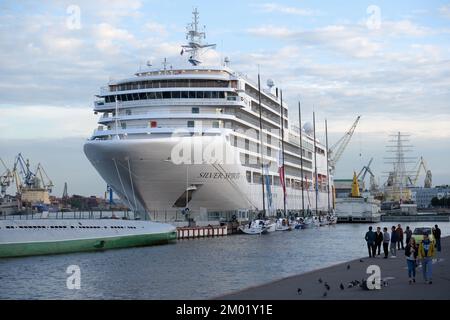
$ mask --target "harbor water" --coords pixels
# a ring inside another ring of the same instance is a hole
[[[321,268],[368,255],[364,237],[369,224],[339,224],[319,228],[286,232],[276,232],[261,236],[235,235],[224,237],[187,240],[180,240],[173,244],[149,247],[122,249],[100,252],[67,254],[5,259],[0,259],[0,299],[201,299],[217,297],[221,295],[289,276]],[[80,266],[80,289],[68,289],[66,282],[70,274],[66,273],[67,268],[72,265]],[[402,227],[432,226],[436,223],[429,222],[415,222],[406,224],[402,223]],[[450,234],[450,223],[438,223],[444,237]],[[393,222],[385,223],[381,222],[372,226],[390,227],[397,224]],[[397,259],[403,259],[403,251],[399,251]]]

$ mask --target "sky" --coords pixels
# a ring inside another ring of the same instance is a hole
[[[297,102],[301,101],[304,120],[310,121],[315,110],[319,137],[323,140],[323,121],[327,119],[331,144],[342,136],[359,114],[362,118],[353,138],[337,166],[335,178],[349,178],[373,157],[372,169],[382,184],[390,168],[385,159],[389,135],[399,131],[408,133],[414,157],[423,156],[432,172],[434,184],[450,184],[450,33],[450,1],[347,1],[343,4],[336,1],[157,1],[131,0],[63,1],[0,1],[0,156],[10,167],[17,153],[21,152],[35,164],[41,162],[55,185],[54,194],[60,196],[67,181],[70,194],[103,195],[106,186],[83,154],[82,145],[96,127],[97,117],[92,110],[94,97],[108,81],[130,76],[149,61],[156,67],[161,66],[164,58],[174,66],[183,64],[179,46],[185,42],[185,27],[191,20],[192,8],[199,7],[201,25],[206,25],[207,41],[217,44],[217,50],[208,52],[202,57],[206,63],[218,64],[224,57],[229,57],[231,67],[255,80],[259,67],[264,84],[269,77],[283,90],[283,97],[290,107],[291,124],[297,121]]]

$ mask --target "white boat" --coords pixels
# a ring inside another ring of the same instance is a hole
[[[300,229],[304,228],[305,223],[304,218],[300,217],[297,217],[293,222],[294,229]]]
[[[308,217],[304,219],[303,226],[302,228],[305,229],[307,229],[315,227],[317,225],[314,222],[312,217]]]
[[[327,218],[325,217],[319,217],[319,226],[325,226],[329,224],[329,222]]]
[[[338,217],[337,216],[333,214],[334,215],[327,216],[327,217],[329,224],[336,224],[338,220]]]
[[[301,185],[306,185],[309,191],[314,189],[312,183],[315,170],[314,157],[317,157],[318,197],[318,210],[325,210],[327,206],[327,180],[331,189],[333,179],[326,171],[327,151],[325,145],[313,137],[312,124],[291,125],[286,104],[282,104],[278,89],[273,87],[273,81],[267,81],[267,87],[259,89],[258,84],[230,68],[229,58],[211,65],[201,65],[200,57],[205,50],[212,49],[212,45],[204,44],[205,33],[199,31],[198,13],[195,9],[193,22],[187,33],[188,41],[181,51],[189,58],[178,66],[165,62],[162,67],[147,66],[131,77],[119,80],[112,80],[101,89],[94,104],[94,112],[100,115],[97,128],[84,146],[84,152],[91,163],[105,181],[132,210],[139,213],[158,212],[170,209],[179,210],[188,207],[194,219],[197,212],[207,215],[211,212],[221,214],[227,211],[261,211],[263,202],[261,188],[261,162],[268,164],[267,174],[274,211],[283,209],[283,189],[281,185],[276,154],[280,150],[281,126],[284,122],[284,146],[287,199],[286,210],[298,210],[302,205]],[[259,124],[260,110],[264,128],[261,133]],[[312,192],[307,201],[315,201],[316,192]],[[300,129],[302,133],[302,152],[300,152]],[[301,160],[303,164],[303,176],[300,169]],[[261,107],[258,101],[261,93]]]
[[[63,253],[86,251],[93,251],[138,246],[142,246],[165,243],[176,239],[176,229],[173,225],[146,221],[125,220],[117,219],[32,219],[28,220],[6,219],[0,221],[0,258]]]
[[[281,219],[277,219],[276,224],[276,231],[288,231],[292,230],[292,226],[289,224],[289,220],[288,219],[284,219],[280,218]]]
[[[249,224],[241,225],[239,228],[239,230],[246,234],[253,235],[258,235],[268,233],[270,228],[272,228],[273,227],[269,224],[265,224],[267,223],[263,220],[256,219],[258,220],[252,220]]]
[[[277,231],[276,230],[276,223],[272,221],[268,220],[266,220],[265,223],[267,227],[267,231],[268,233],[273,232]]]

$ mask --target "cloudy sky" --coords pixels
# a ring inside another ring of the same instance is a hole
[[[227,55],[233,68],[255,78],[259,64],[263,79],[272,78],[283,90],[284,96],[291,107],[291,118],[297,119],[296,104],[301,99],[305,118],[311,118],[312,111],[316,110],[319,130],[323,131],[323,119],[328,118],[331,142],[336,141],[359,115],[363,116],[354,137],[337,167],[336,177],[345,179],[374,157],[373,169],[382,183],[389,168],[384,159],[388,135],[397,131],[408,132],[414,149],[413,156],[423,155],[432,171],[435,184],[450,183],[450,19],[450,2],[439,1],[346,1],[344,5],[335,1],[185,1],[102,0],[94,1],[0,1],[0,156],[10,166],[18,151],[35,162],[42,162],[55,183],[55,195],[61,195],[64,182],[69,183],[69,193],[102,195],[106,186],[83,155],[82,144],[96,126],[96,117],[92,111],[92,102],[99,89],[111,79],[129,76],[150,60],[154,66],[160,66],[165,56],[173,66],[181,65],[180,46],[183,42],[186,23],[190,22],[192,8],[198,5],[202,25],[207,25],[208,41],[217,43],[217,51],[211,51],[203,58],[213,64]]]

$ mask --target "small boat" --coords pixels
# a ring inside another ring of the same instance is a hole
[[[276,231],[288,231],[292,230],[292,226],[289,223],[288,219],[281,218],[277,220],[276,225]]]
[[[329,222],[327,218],[328,217],[319,217],[319,226],[325,226],[329,224]]]
[[[298,217],[293,223],[295,229],[300,229],[304,228],[304,219],[300,217]]]
[[[270,224],[266,224],[266,222],[262,220],[257,219],[252,221],[248,224],[242,225],[239,228],[240,231],[246,234],[253,235],[264,234],[269,232],[269,229],[273,228]]]
[[[313,216],[312,219],[312,223],[314,227],[320,227],[320,221],[319,217],[315,216]]]
[[[304,219],[302,228],[305,229],[307,229],[315,227],[315,225],[312,218],[310,217]]]
[[[335,224],[336,224],[338,219],[336,215],[331,215],[327,217],[328,220],[330,225]]]
[[[272,221],[268,220],[267,221],[266,219],[265,224],[267,227],[267,231],[268,233],[273,232],[277,231],[276,230],[276,223]]]

